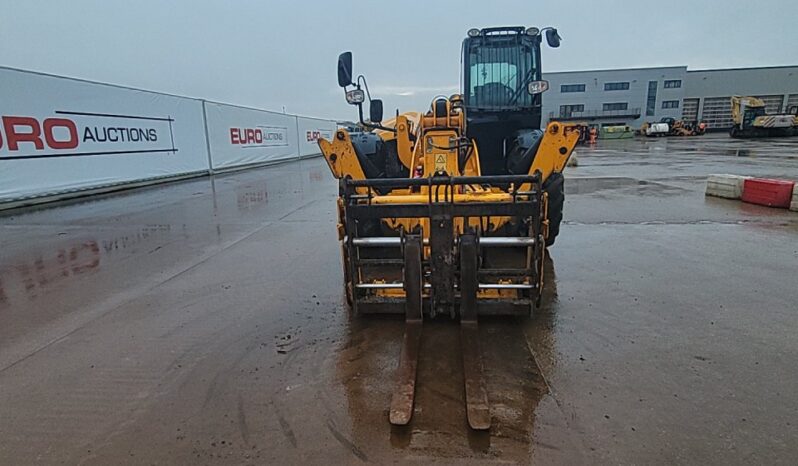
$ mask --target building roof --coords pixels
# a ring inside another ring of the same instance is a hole
[[[580,73],[614,72],[625,71],[641,71],[665,69],[685,69],[688,67],[685,65],[677,65],[675,66],[661,66],[639,67],[627,68],[605,69],[592,69],[580,70],[558,71],[544,71],[543,74],[557,74]]]
[[[714,72],[733,71],[756,70],[779,69],[783,69],[794,68],[798,69],[798,65],[778,65],[776,66],[748,67],[727,68],[705,69],[688,70],[687,73],[702,72]]]
[[[544,71],[544,74],[558,74],[581,73],[619,72],[628,71],[640,71],[664,69],[675,69],[682,68],[687,69],[687,73],[704,72],[742,71],[749,70],[787,69],[793,68],[798,69],[798,65],[778,65],[770,66],[748,67],[723,68],[703,69],[688,69],[688,65],[675,65],[673,66],[658,66],[604,69],[569,70],[567,71]]]

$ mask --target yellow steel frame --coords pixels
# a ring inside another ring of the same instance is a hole
[[[381,130],[376,132],[385,142],[396,138],[398,155],[402,164],[410,170],[411,177],[418,176],[417,168],[421,168],[423,176],[427,177],[444,172],[452,176],[481,176],[477,143],[472,140],[470,146],[471,153],[462,171],[458,167],[459,146],[465,133],[465,118],[461,109],[453,107],[451,101],[447,101],[447,115],[436,115],[434,105],[430,112],[423,116],[416,114],[399,115],[385,126],[395,128],[397,132]],[[547,125],[541,142],[529,171],[530,175],[539,173],[543,182],[553,174],[563,171],[579,138],[578,125],[554,122]],[[342,129],[337,131],[332,141],[321,139],[319,145],[330,169],[335,178],[366,179],[358,160],[348,132]],[[475,185],[458,187],[449,200],[456,203],[512,202],[512,196],[498,188],[488,188]],[[427,204],[430,198],[429,187],[423,186],[416,189],[396,189],[385,195],[376,195],[370,200],[375,204]],[[424,236],[429,234],[429,219],[403,218],[384,218],[383,223],[393,230],[411,231],[420,226]],[[469,225],[484,231],[496,231],[509,221],[508,217],[469,218]],[[543,192],[543,231],[545,238],[549,235],[548,194]],[[482,290],[479,296],[497,298],[512,296],[515,291]],[[339,217],[338,234],[340,240],[344,237],[344,207],[339,199]],[[456,234],[464,233],[464,219],[454,219],[454,230]],[[380,295],[402,295],[404,290],[381,290]],[[519,191],[529,191],[532,185],[523,185]],[[358,188],[358,192],[365,193],[367,188]],[[415,145],[412,141],[411,134],[415,135]]]

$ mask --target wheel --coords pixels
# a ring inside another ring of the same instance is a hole
[[[546,246],[549,247],[553,245],[559,232],[561,222],[563,217],[564,197],[564,178],[562,173],[554,173],[544,182],[543,189],[548,195],[548,209],[549,233],[546,239]]]

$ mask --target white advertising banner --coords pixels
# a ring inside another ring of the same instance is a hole
[[[0,202],[101,187],[162,177],[208,171],[208,160],[201,101],[107,85],[4,68],[0,68]]]
[[[322,137],[328,140],[331,140],[337,128],[337,124],[333,121],[304,117],[298,117],[299,141],[299,153],[301,157],[321,154],[318,144],[318,139]]]
[[[289,159],[298,157],[297,138],[297,123],[296,116],[216,103],[206,102],[205,107],[208,129],[208,135],[213,169],[219,169]]]

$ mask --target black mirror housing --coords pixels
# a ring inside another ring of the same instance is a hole
[[[337,72],[338,78],[338,85],[341,87],[345,87],[352,84],[352,51],[348,51],[340,54],[338,58]]]
[[[553,48],[557,48],[560,46],[561,36],[560,37],[556,28],[550,28],[546,30],[546,37],[548,45]]]
[[[381,99],[373,99],[370,103],[370,122],[378,124],[382,122],[383,116],[383,103]]]

